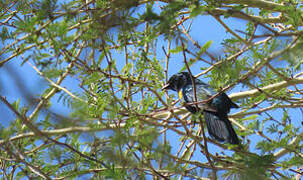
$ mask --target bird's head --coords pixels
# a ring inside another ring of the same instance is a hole
[[[190,84],[192,83],[190,74],[187,72],[181,72],[176,74],[175,74],[169,78],[168,83],[161,88],[164,90],[169,90],[180,91],[185,85]]]

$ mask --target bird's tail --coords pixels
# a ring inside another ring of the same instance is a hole
[[[207,128],[210,135],[210,136],[218,141],[223,141],[227,142],[231,144],[239,144],[239,140],[235,131],[232,126],[230,121],[228,119],[227,114],[224,114],[222,115],[215,112],[205,111],[202,113],[204,114],[204,118],[206,122]]]

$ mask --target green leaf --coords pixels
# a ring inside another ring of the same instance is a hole
[[[202,46],[197,54],[200,56],[208,50],[206,49],[209,49],[213,42],[214,41],[210,40],[207,42]]]
[[[196,63],[198,59],[190,59],[187,63],[189,67],[189,68]],[[187,66],[185,65],[181,68],[180,72],[187,70]]]
[[[190,18],[193,18],[203,13],[205,10],[203,6],[199,6],[193,5],[192,7],[192,11],[190,13]]]
[[[199,57],[207,51],[207,48],[208,50],[213,42],[214,41],[210,40],[207,42],[201,47],[196,56],[198,58],[194,59],[190,59],[187,63],[189,67],[189,68],[197,62]],[[185,65],[181,68],[180,72],[183,71],[185,71],[187,68],[187,66]],[[181,46],[181,50],[182,52],[182,48]]]
[[[178,46],[174,49],[172,49],[171,48],[170,53],[176,54],[182,51],[183,50],[182,46]]]

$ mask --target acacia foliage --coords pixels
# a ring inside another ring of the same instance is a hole
[[[3,115],[2,122],[9,121],[8,125],[2,125],[0,131],[0,159],[1,177],[11,179],[26,177],[31,178],[59,179],[83,177],[123,179],[141,179],[154,177],[158,179],[197,178],[213,179],[226,177],[238,179],[273,179],[301,177],[302,153],[302,82],[302,13],[300,1],[226,0],[217,1],[181,0],[143,1],[137,0],[126,1],[122,0],[62,1],[48,0],[19,1],[1,1],[1,18],[0,34],[2,42],[0,53],[0,68],[7,71],[6,76],[13,77],[20,92],[19,99],[0,94],[1,106],[14,116]],[[219,143],[208,138],[207,131],[198,124],[204,118],[198,115],[190,116],[172,93],[165,93],[160,89],[167,80],[168,72],[172,74],[182,70],[198,72],[195,76],[207,78],[210,84],[218,91],[235,91],[230,96],[241,108],[229,116],[242,142],[240,147]],[[201,27],[199,19],[205,16],[216,19],[218,27],[225,29],[227,36],[221,43],[223,49],[213,53],[209,50],[213,41],[204,36],[205,43],[191,31]],[[45,82],[38,89],[26,84],[14,73],[27,66],[32,68]],[[240,20],[245,29],[233,28],[232,23]],[[70,112],[60,113],[52,108],[65,106]],[[4,91],[9,84],[1,83],[0,90]],[[182,64],[181,69],[176,69],[176,64]],[[13,63],[17,69],[10,68]]]

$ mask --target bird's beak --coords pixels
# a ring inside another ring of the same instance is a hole
[[[165,84],[162,88],[162,90],[166,90],[170,88],[170,84],[168,83],[169,84]]]

